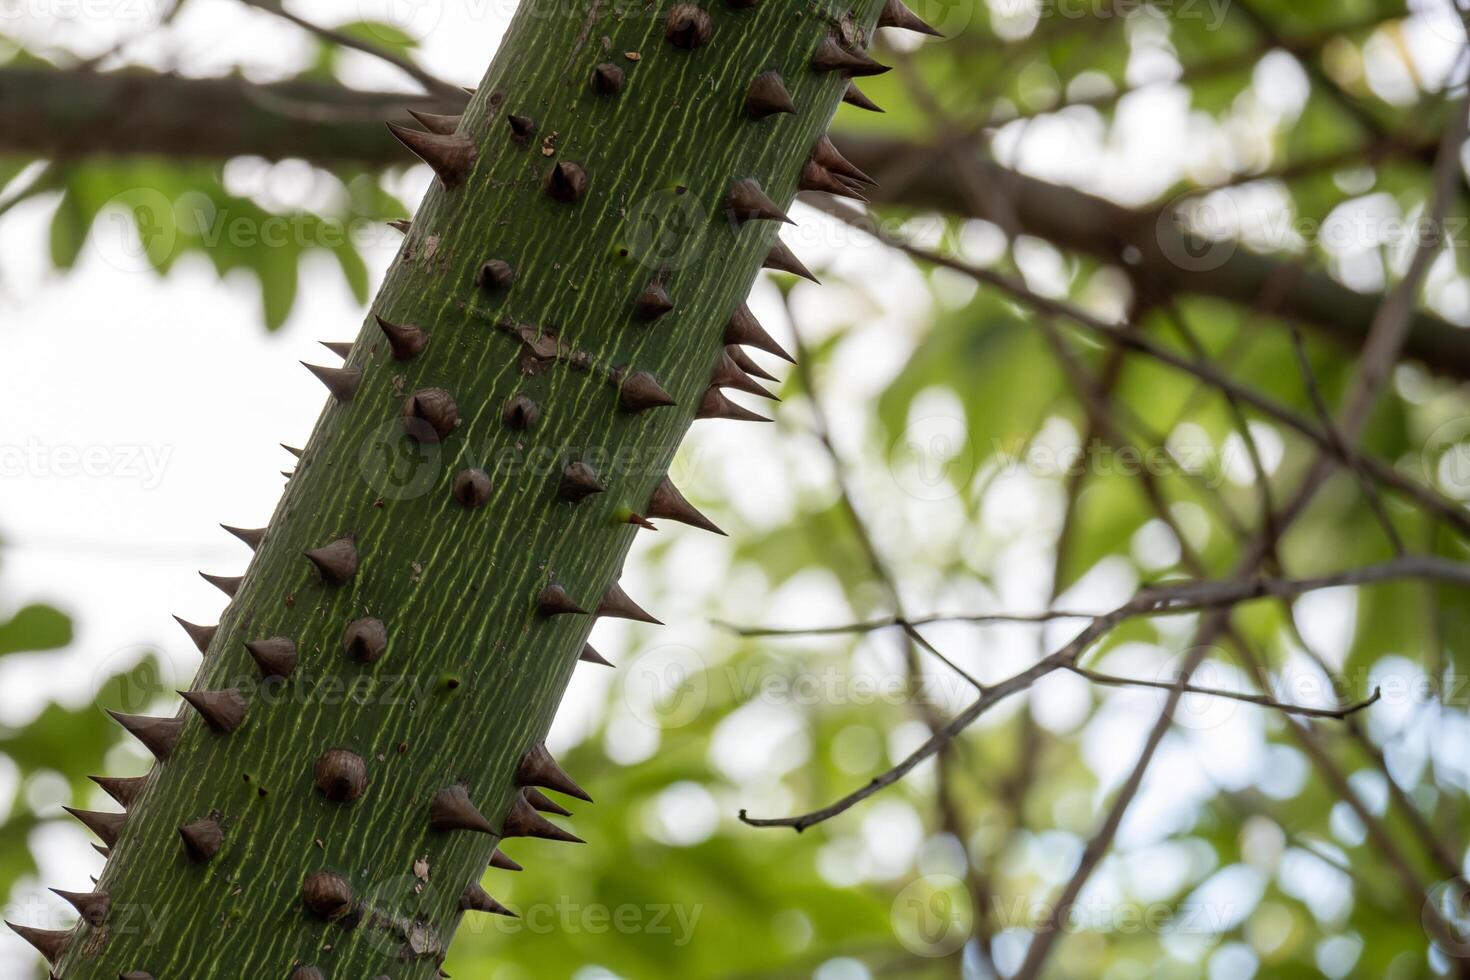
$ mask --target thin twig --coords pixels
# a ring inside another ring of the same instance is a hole
[[[1118,326],[1101,320],[1072,304],[1039,295],[1011,277],[915,245],[887,231],[848,208],[828,202],[812,202],[816,207],[921,261],[948,268],[999,289],[1044,314],[1063,317],[1116,344],[1144,354],[1160,362],[1201,379],[1223,391],[1228,390],[1243,403],[1299,433],[1336,461],[1334,442],[1307,417],[1227,375],[1212,364],[1184,356],[1140,334],[1122,331]],[[1390,465],[1365,454],[1360,454],[1361,463],[1375,480],[1435,514],[1466,535],[1470,535],[1470,517],[1460,505],[1445,498],[1432,489],[1412,480]]]
[[[440,95],[463,94],[460,88],[431,74],[410,60],[378,46],[366,42],[341,31],[319,25],[287,10],[279,0],[240,0],[246,5],[277,16],[333,44],[373,56],[398,69],[418,82],[426,91]]]
[[[1342,720],[1367,708],[1381,699],[1381,689],[1376,688],[1370,697],[1341,708],[1321,708],[1287,703],[1262,695],[1255,695],[1214,688],[1185,684],[1182,689],[1184,693],[1209,696],[1248,703],[1294,715],[1307,717]],[[1141,687],[1164,690],[1173,690],[1178,681],[1161,681],[1117,676],[1071,664],[1066,669],[1092,682],[1106,686],[1125,687]]]

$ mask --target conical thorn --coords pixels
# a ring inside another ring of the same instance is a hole
[[[725,332],[723,343],[754,347],[795,364],[795,359],[780,346],[760,324],[746,304],[741,304],[732,315]]]
[[[243,724],[249,704],[239,689],[227,689],[218,691],[180,691],[180,696],[199,713],[211,729],[220,734],[231,734]]]
[[[942,33],[926,22],[910,9],[900,0],[887,0],[876,25],[881,28],[887,27],[913,31],[933,37],[944,37]]]
[[[90,830],[108,847],[115,847],[127,820],[127,812],[113,812],[91,811],[63,805],[62,809],[75,818]]]
[[[518,787],[537,787],[554,791],[591,803],[591,797],[567,775],[542,743],[537,743],[527,751],[518,765],[515,782]]]
[[[374,319],[388,342],[393,358],[400,361],[410,361],[423,352],[429,341],[429,335],[423,328],[412,324],[401,325],[392,323],[381,316],[375,314]]]
[[[767,269],[784,272],[819,283],[819,281],[783,242],[778,237],[774,242],[771,249],[763,262],[763,267]]]
[[[109,709],[107,713],[127,731],[141,742],[160,761],[166,761],[176,746],[183,728],[184,720],[182,716],[167,718],[129,714]]]
[[[748,86],[744,106],[745,110],[753,119],[761,119],[777,113],[795,114],[797,110],[780,72],[773,70],[768,70],[756,76]]]
[[[467,177],[478,155],[474,141],[467,136],[459,134],[448,135],[418,131],[389,122],[388,127],[394,136],[435,171],[444,187],[451,190],[462,184]]]
[[[720,388],[712,386],[706,390],[696,414],[696,419],[720,419],[742,421],[769,422],[774,421],[745,408],[732,401],[724,395]]]
[[[706,517],[686,499],[668,477],[664,477],[655,489],[647,506],[648,514],[652,517],[676,521],[724,536],[725,532]]]
[[[494,835],[495,830],[470,800],[466,787],[461,784],[455,784],[439,791],[430,802],[430,828],[442,832],[464,830]]]
[[[249,529],[220,524],[221,528],[234,536],[250,547],[252,551],[257,550],[262,542],[266,533],[266,528]]]
[[[173,616],[175,620],[185,631],[201,653],[206,653],[210,643],[218,630],[218,625],[210,626],[197,625],[184,620],[177,616]]]
[[[538,813],[522,795],[516,794],[500,834],[504,838],[529,837],[572,843],[586,843],[582,839],[562,829]]]
[[[741,224],[751,220],[773,220],[791,224],[795,224],[778,205],[767,196],[758,181],[753,178],[744,178],[734,182],[731,186],[722,208],[734,223]]]
[[[633,601],[617,583],[613,583],[600,600],[596,612],[596,616],[626,619],[656,625],[664,625]]]

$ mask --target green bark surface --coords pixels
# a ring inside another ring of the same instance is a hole
[[[642,511],[699,405],[730,314],[743,299],[777,231],[772,221],[733,225],[720,208],[732,181],[754,176],[777,203],[792,200],[803,161],[836,110],[846,79],[808,67],[811,51],[849,10],[773,0],[743,11],[712,2],[713,39],[691,52],[664,40],[667,7],[617,10],[599,2],[525,2],[460,126],[480,150],[470,176],[455,190],[430,190],[372,309],[375,314],[429,331],[429,347],[413,361],[395,361],[370,315],[347,361],[364,375],[351,401],[329,400],[256,555],[205,656],[195,690],[241,689],[251,702],[245,725],[232,735],[213,733],[192,710],[173,756],[154,768],[99,881],[113,902],[105,924],[79,927],[55,972],[66,980],[110,980],[133,970],[164,980],[285,977],[305,963],[333,980],[432,978],[459,920],[461,891],[484,874],[497,839],[484,834],[429,829],[429,799],[457,780],[497,828],[513,797],[516,762],[545,735],[595,617],[538,615],[535,596],[553,579],[587,610],[616,579],[635,532],[624,511]],[[399,420],[406,395],[431,386],[451,392],[463,423],[438,446],[408,441]],[[368,762],[368,790],[352,804],[332,804],[313,788],[312,763],[330,748],[355,750]],[[303,878],[326,869],[351,882],[359,911],[335,924],[308,915],[300,899]],[[773,67],[783,73],[799,112],[752,121],[741,109],[750,78]],[[627,414],[608,374],[622,367],[653,373],[678,405]],[[296,639],[301,663],[289,681],[266,685],[243,643],[278,634]],[[302,553],[350,533],[362,559],[356,575],[339,587],[325,583]],[[365,666],[342,654],[343,627],[361,615],[381,618],[390,635],[385,657]],[[187,859],[176,828],[213,814],[225,830],[222,850],[207,864]],[[578,457],[592,463],[608,490],[574,505],[558,498],[561,465]],[[591,180],[580,203],[560,204],[542,190],[547,170],[559,159],[581,163]],[[493,491],[486,506],[469,511],[449,496],[453,475],[471,465],[492,473]],[[660,267],[676,308],[652,324],[634,317],[633,301]],[[491,257],[511,262],[518,276],[510,290],[492,294],[476,286],[476,270]],[[529,432],[506,427],[501,408],[517,392],[537,400],[542,417]],[[606,60],[628,72],[618,96],[595,95],[587,82],[593,66]],[[530,874],[564,844],[530,840],[508,847]],[[512,139],[507,111],[534,117],[537,134],[525,144]],[[552,331],[575,357],[536,358]],[[852,15],[870,31],[880,5],[864,0]],[[671,232],[650,246],[649,229]]]

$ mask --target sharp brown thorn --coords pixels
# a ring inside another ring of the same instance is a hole
[[[747,305],[742,303],[731,316],[724,337],[724,343],[754,347],[792,363],[796,360],[780,346],[759,323]]]
[[[515,780],[517,786],[523,788],[532,786],[555,791],[591,803],[592,799],[561,767],[550,754],[543,743],[537,743],[529,748],[518,765]]]
[[[220,824],[212,818],[206,818],[181,825],[177,828],[186,854],[190,860],[199,863],[205,863],[213,859],[222,848],[224,835]]]
[[[595,614],[600,617],[618,618],[658,625],[664,625],[630,598],[618,583],[612,583],[599,602]]]
[[[811,67],[820,72],[835,71],[848,77],[859,76],[870,76],[886,73],[892,67],[883,65],[875,61],[864,52],[851,50],[842,46],[835,37],[829,34],[822,40],[811,59]]]
[[[115,847],[127,820],[127,812],[115,812],[92,811],[63,805],[62,809],[75,818],[90,830],[109,848]]]
[[[369,616],[351,620],[344,629],[341,643],[344,653],[355,662],[367,664],[375,662],[385,654],[388,641],[386,627],[380,619]]]
[[[431,800],[429,821],[432,830],[441,832],[464,830],[494,835],[495,829],[470,800],[466,787],[462,784],[454,784],[439,791]]]
[[[408,113],[426,129],[431,133],[446,136],[450,136],[457,132],[462,119],[462,115],[447,115],[431,113],[413,109],[407,109]]]
[[[174,619],[185,631],[201,653],[207,652],[210,643],[218,630],[218,625],[210,626],[202,626],[191,623],[175,615]]]
[[[944,37],[942,33],[926,22],[900,0],[887,0],[876,25],[880,28],[887,27],[908,30],[934,37]]]
[[[448,135],[418,131],[389,122],[388,127],[394,136],[410,150],[433,169],[446,189],[452,190],[464,182],[478,156],[478,151],[473,140],[462,134]]]
[[[549,583],[537,596],[538,612],[544,617],[551,617],[570,614],[586,614],[586,610],[582,608],[575,602],[561,585],[557,583]]]
[[[200,576],[228,596],[232,598],[236,595],[243,580],[243,576],[220,576],[208,574],[201,571]]]
[[[100,926],[106,919],[111,903],[110,896],[104,891],[98,890],[91,892],[73,892],[55,888],[48,889],[75,908],[83,921],[94,928]]]
[[[115,801],[125,809],[131,808],[146,784],[147,776],[125,777],[114,777],[94,775],[87,777],[100,787]]]
[[[724,536],[725,532],[712,522],[688,501],[666,475],[654,490],[647,507],[649,516],[679,522]]]
[[[164,718],[129,714],[109,709],[107,713],[127,731],[141,742],[160,761],[166,761],[176,746],[183,727],[184,720],[182,716]]]
[[[737,345],[727,345],[725,351],[741,370],[747,374],[760,379],[775,382],[780,381],[777,377],[771,374],[763,368],[746,352],[744,348]]]
[[[712,385],[722,388],[731,388],[779,402],[779,397],[766,389],[746,374],[726,351],[722,350],[718,358],[710,379]]]
[[[501,291],[510,288],[514,283],[516,276],[514,268],[510,263],[502,259],[494,258],[486,261],[481,265],[476,275],[476,283],[479,288],[488,292]]]
[[[512,911],[489,895],[478,883],[472,883],[466,887],[459,901],[459,907],[461,911],[475,911],[511,917],[517,917],[516,913]]]
[[[393,358],[399,361],[410,361],[423,352],[429,342],[429,334],[423,328],[412,324],[400,325],[392,323],[380,315],[374,314],[375,321],[386,338]]]
[[[744,178],[734,182],[730,188],[722,208],[733,222],[739,225],[751,220],[773,220],[791,224],[795,224],[778,205],[767,196],[758,181],[753,178]]]
[[[570,462],[565,466],[561,475],[558,495],[561,500],[576,503],[591,495],[604,492],[606,488],[598,478],[596,473],[587,463],[578,460]]]
[[[501,832],[502,838],[531,837],[571,843],[586,843],[582,839],[562,829],[538,813],[521,794],[516,794]]]
[[[334,540],[323,546],[302,553],[316,569],[323,581],[330,585],[339,586],[351,580],[358,570],[360,561],[353,536],[349,534]]]
[[[744,105],[746,113],[756,120],[778,113],[795,114],[797,110],[779,70],[768,70],[757,75],[751,82],[747,90]]]
[[[605,658],[589,643],[584,645],[583,649],[579,657],[579,661],[590,663],[602,666],[612,667],[616,666]]]
[[[721,419],[741,421],[768,422],[774,421],[745,408],[727,398],[718,387],[712,386],[706,390],[695,417],[699,419]]]
[[[220,527],[243,542],[253,551],[258,549],[266,533],[267,528],[247,529],[221,524]]]
[[[288,678],[295,670],[298,660],[298,650],[294,641],[284,636],[275,636],[264,639],[244,642],[245,647],[257,664],[265,678]]]
[[[523,870],[523,866],[505,854],[498,847],[492,854],[490,859],[489,866],[496,869],[514,872],[518,872]]]
[[[243,724],[248,708],[248,702],[241,691],[236,688],[216,691],[179,691],[180,696],[199,713],[212,730],[221,734],[231,734]]]
[[[814,144],[809,158],[840,177],[849,177],[875,187],[877,182],[849,160],[838,150],[829,137],[824,135]]]
[[[635,414],[656,408],[672,406],[676,404],[675,400],[658,382],[652,375],[644,371],[638,371],[627,375],[621,381],[619,392],[619,405],[623,411]]]
[[[820,282],[784,243],[777,237],[763,263],[763,268],[789,273],[809,280],[815,283]]]
[[[568,817],[572,817],[572,812],[560,804],[553,800],[540,790],[534,787],[528,787],[522,790],[527,801],[539,812]]]
[[[72,935],[70,931],[62,931],[38,929],[24,926],[5,920],[5,924],[21,938],[42,954],[47,961],[53,965],[64,956],[70,945]]]
[[[363,371],[358,368],[346,367],[336,368],[311,364],[303,361],[302,364],[326,386],[333,398],[342,402],[350,402],[358,391],[363,377]]]
[[[671,9],[666,21],[665,36],[669,43],[684,50],[693,50],[702,46],[710,40],[713,32],[713,23],[707,11],[696,3],[679,3]]]
[[[827,193],[836,196],[855,200],[864,203],[869,202],[867,198],[844,183],[831,171],[813,160],[808,160],[804,165],[799,178],[798,188],[803,191]]]
[[[622,68],[612,63],[599,63],[593,70],[590,80],[590,84],[593,91],[601,95],[609,96],[618,94],[623,88],[626,82],[626,74]]]
[[[864,94],[857,85],[855,81],[850,80],[842,99],[843,102],[871,112],[884,113],[883,109]]]
[[[636,317],[645,322],[651,322],[660,318],[672,310],[675,306],[659,276],[649,282],[635,299],[634,308]]]
[[[554,164],[548,172],[544,184],[545,191],[553,200],[568,204],[575,203],[581,199],[587,191],[589,180],[586,170],[579,164],[573,161],[561,160]]]

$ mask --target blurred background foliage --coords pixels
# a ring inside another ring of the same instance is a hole
[[[715,545],[669,529],[639,548],[640,599],[686,630],[613,630],[598,643],[620,666],[588,694],[562,760],[599,802],[577,808],[575,830],[595,844],[548,857],[529,844],[511,850],[529,869],[490,884],[524,919],[466,922],[445,968],[450,975],[494,978],[913,978],[1008,975],[1020,962],[1035,914],[1070,874],[1162,702],[1158,692],[1105,688],[1057,676],[987,715],[942,757],[847,814],[803,834],[745,827],[735,814],[782,815],[821,806],[895,765],[973,691],[932,658],[909,678],[903,636],[889,629],[834,636],[744,637],[719,624],[825,626],[893,615],[893,599],[862,544],[872,538],[912,615],[1109,608],[1144,583],[1229,573],[1261,516],[1263,481],[1279,498],[1307,473],[1316,449],[1296,433],[1253,411],[1244,437],[1236,407],[1200,380],[1119,348],[955,271],[868,248],[826,248],[842,226],[807,209],[802,221],[825,230],[804,254],[827,283],[824,294],[775,275],[756,290],[775,327],[802,338],[803,368],[784,375],[776,435],[693,436],[693,496],[731,535]],[[1151,214],[1181,193],[1228,187],[1236,237],[1254,253],[1333,275],[1369,311],[1408,265],[1404,241],[1318,233],[1362,216],[1423,214],[1436,141],[1463,95],[1463,37],[1453,5],[1348,0],[1091,3],[955,0],[914,5],[949,37],[920,45],[884,36],[877,48],[898,70],[861,84],[885,114],[842,109],[835,131],[941,146],[966,133],[963,152]],[[1048,974],[1059,977],[1406,977],[1462,973],[1461,960],[1428,942],[1415,896],[1277,712],[1192,702],[1115,849],[1085,894],[1101,921],[1059,943]],[[1347,702],[1397,681],[1427,693],[1386,699],[1348,722],[1313,722],[1327,752],[1427,885],[1464,873],[1470,796],[1467,607],[1464,592],[1406,581],[1239,609],[1238,634],[1263,655],[1283,700],[1336,704],[1324,664],[1346,679]],[[312,195],[247,188],[239,161],[84,155],[30,158],[0,156],[0,214],[32,198],[49,202],[49,261],[68,271],[107,214],[134,220],[147,264],[165,277],[189,254],[258,281],[263,329],[288,323],[310,251],[330,251],[358,304],[373,290],[357,229],[409,215],[401,164],[317,160]],[[1155,303],[1125,266],[1030,235],[1008,242],[999,224],[898,202],[873,207],[884,228],[1194,355],[1310,419],[1348,391],[1357,352],[1319,324],[1304,331],[1244,302],[1178,293]],[[0,888],[17,904],[35,901],[37,827],[61,820],[58,803],[103,804],[86,774],[144,766],[95,706],[54,704],[0,738],[12,793],[0,829]],[[1340,469],[1280,544],[1274,567],[1299,576],[1358,566],[1407,549],[1464,559],[1464,537],[1398,496],[1376,501]],[[1401,364],[1362,438],[1362,450],[1463,502],[1465,379],[1429,361]],[[1070,636],[1068,625],[950,624],[924,635],[986,683],[1005,677]],[[1088,654],[1086,665],[1135,677],[1167,678],[1198,617],[1182,615],[1126,623]],[[85,57],[20,28],[0,40],[0,73],[128,66],[128,46]],[[0,624],[0,657],[62,658],[72,638],[67,612],[28,604]],[[1451,325],[1470,320],[1462,231],[1434,264],[1423,290],[1428,309]],[[98,686],[98,705],[139,707],[177,679],[146,651]],[[313,58],[258,82],[353,84],[352,58],[335,39],[316,37]],[[1098,432],[1072,371],[1100,381],[1118,426],[1144,449],[1144,480]],[[393,22],[333,22],[337,35],[412,61],[418,39]],[[1227,645],[1211,656],[1210,682],[1253,691],[1248,672]],[[256,230],[282,218],[293,231],[278,243],[218,233],[217,213]],[[205,0],[179,0],[148,29],[169,32]],[[836,460],[825,449],[815,404],[829,407]],[[151,190],[172,209],[123,208]],[[1158,916],[1148,928],[1118,918],[1127,909]],[[1465,215],[1463,172],[1449,213]],[[899,695],[864,692],[899,678]],[[1252,472],[1249,437],[1269,479]]]

